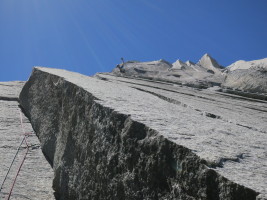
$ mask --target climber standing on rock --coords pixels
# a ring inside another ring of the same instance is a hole
[[[119,67],[120,72],[123,73],[125,72],[124,65],[124,58],[122,57],[121,56],[122,64],[118,64],[117,67],[118,69]]]
[[[122,57],[121,56],[122,64],[121,68],[125,67],[124,66],[124,58]]]

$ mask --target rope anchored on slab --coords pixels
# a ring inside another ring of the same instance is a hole
[[[26,133],[24,128],[23,126],[22,113],[20,110],[20,122],[23,133],[23,137],[24,136],[18,147],[16,152],[10,165],[3,181],[1,185],[0,192],[2,191],[3,187],[8,176],[12,167],[14,164],[16,158],[24,142],[26,145],[26,150],[24,155],[20,163],[19,167],[13,180],[13,182],[8,194],[8,197],[7,195],[6,200],[9,200],[11,196],[13,190],[18,176],[20,172],[25,160],[29,150],[29,146],[27,140],[28,136],[32,133]]]

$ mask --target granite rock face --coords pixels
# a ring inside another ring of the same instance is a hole
[[[216,60],[206,53],[196,64],[190,61],[185,62],[178,60],[172,64],[169,63],[163,60],[148,62],[129,61],[118,65],[119,67],[113,69],[112,74],[117,76],[139,78],[143,78],[156,81],[162,81],[175,83],[202,89],[217,86],[221,87],[226,92],[232,93],[245,96],[267,100],[267,58],[259,60],[249,61],[238,61],[225,68],[220,65]],[[265,95],[263,97],[259,94]]]
[[[20,103],[29,119],[40,141],[43,151],[53,168],[55,174],[53,184],[57,199],[181,199],[185,200],[202,199],[216,200],[229,199],[263,199],[266,194],[267,176],[266,150],[267,142],[266,128],[267,121],[266,116],[267,108],[266,101],[257,100],[219,92],[215,90],[197,89],[166,82],[130,77],[120,77],[109,74],[99,74],[94,77],[89,77],[79,74],[62,70],[43,68],[35,68],[29,80],[25,85],[20,95]],[[170,67],[169,63],[161,60],[162,69],[167,73]],[[139,70],[148,71],[150,63],[146,63],[148,67]]]
[[[27,139],[29,146],[29,150],[16,182],[10,199],[15,200],[26,200],[33,199],[31,200],[44,199],[54,199],[52,185],[53,171],[44,157],[42,153],[38,139],[34,133],[28,119],[22,114],[22,124],[26,133],[31,133]],[[19,94],[25,82],[0,82],[0,138],[1,136],[0,145],[0,182],[1,186],[7,173],[11,163],[24,136],[20,121],[20,112],[21,112],[18,101]],[[0,199],[6,199],[8,195],[20,164],[26,151],[25,143],[23,143],[13,164],[0,192]]]
[[[219,86],[224,82],[225,76],[222,72],[222,67],[217,63],[218,62],[206,53],[196,64],[190,61],[185,62],[178,60],[172,64],[162,59],[158,61],[147,62],[129,61],[122,64],[118,65],[119,67],[113,69],[112,73],[118,76],[129,77],[135,77],[144,78],[156,81],[163,81],[172,82],[194,87],[201,88],[205,88],[213,86]]]
[[[227,67],[227,74],[225,82],[223,84],[224,87],[228,87],[233,88],[240,90],[245,91],[256,93],[262,93],[267,94],[267,58],[264,59],[251,61],[248,62],[244,61],[238,61]]]

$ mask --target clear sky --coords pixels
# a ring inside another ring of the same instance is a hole
[[[29,76],[33,66],[42,66],[67,69],[89,75],[93,75],[97,72],[110,72],[119,62],[122,56],[127,60],[149,61],[163,59],[172,62],[178,59],[197,62],[203,54],[208,53],[222,65],[226,66],[237,60],[253,60],[267,57],[267,0],[0,0],[0,81],[19,80],[26,80]]]

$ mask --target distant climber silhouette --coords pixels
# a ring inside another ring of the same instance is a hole
[[[124,65],[124,58],[122,57],[121,56],[122,64],[118,64],[116,67],[119,69],[121,73],[124,73],[125,72]]]
[[[124,64],[124,59],[125,58],[121,57],[122,63],[122,68]]]

